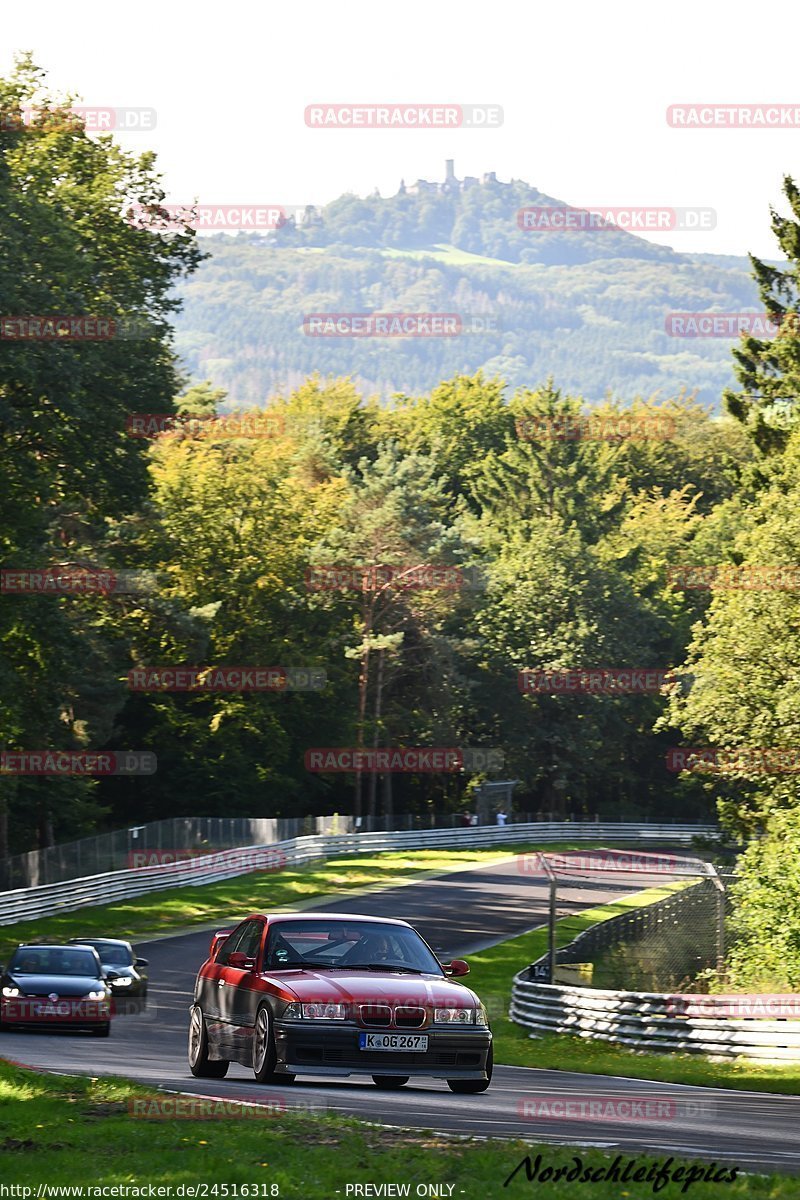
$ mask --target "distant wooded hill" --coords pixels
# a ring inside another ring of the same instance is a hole
[[[227,388],[234,403],[260,403],[271,394],[297,385],[312,372],[352,376],[363,390],[383,396],[428,391],[444,378],[481,369],[490,376],[501,376],[512,386],[537,384],[552,374],[558,386],[596,402],[610,392],[623,399],[695,389],[701,400],[717,405],[722,389],[733,384],[729,338],[677,338],[666,333],[665,320],[671,311],[734,312],[759,306],[747,258],[679,253],[615,228],[556,232],[520,229],[517,213],[528,205],[559,206],[563,203],[518,180],[506,185],[491,179],[470,187],[433,185],[389,198],[345,196],[268,234],[244,233],[202,239],[211,256],[182,290],[184,310],[176,319],[176,344],[190,373]],[[311,313],[370,313],[388,311],[458,313],[466,330],[456,337],[310,337],[303,320]]]

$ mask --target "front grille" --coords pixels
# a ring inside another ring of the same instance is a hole
[[[424,1024],[425,1018],[425,1010],[420,1008],[410,1008],[397,1008],[395,1011],[395,1023],[398,1028],[419,1028]]]
[[[361,1020],[363,1024],[371,1027],[388,1027],[391,1023],[392,1011],[389,1006],[381,1005],[361,1005],[360,1010]]]

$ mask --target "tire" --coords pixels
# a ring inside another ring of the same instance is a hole
[[[296,1075],[286,1073],[276,1073],[275,1066],[277,1060],[271,1011],[268,1004],[262,1004],[258,1010],[253,1035],[253,1047],[252,1064],[255,1080],[260,1083],[274,1082],[293,1083]]]
[[[384,1090],[395,1090],[406,1084],[410,1077],[374,1075],[372,1077],[375,1086]]]
[[[230,1063],[226,1061],[211,1061],[208,1057],[208,1039],[206,1026],[202,1010],[195,1004],[191,1009],[190,1018],[188,1053],[190,1069],[194,1077],[220,1079],[226,1076]]]
[[[490,1045],[486,1063],[487,1080],[467,1080],[461,1079],[447,1080],[448,1086],[453,1093],[460,1094],[475,1094],[485,1092],[488,1088],[491,1081],[493,1070],[493,1047]]]
[[[110,1022],[106,1022],[105,1024],[92,1028],[91,1032],[94,1037],[103,1038],[109,1037],[111,1028]]]

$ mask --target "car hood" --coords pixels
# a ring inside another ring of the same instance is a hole
[[[48,995],[52,993],[62,997],[85,996],[91,991],[105,990],[104,982],[93,977],[70,976],[39,974],[20,974],[4,977],[4,985],[12,985],[18,987],[22,995]]]
[[[284,973],[270,977],[300,1002],[367,1003],[402,1005],[424,1005],[440,1007],[471,1007],[479,1002],[477,996],[467,987],[436,975],[415,975],[400,973],[355,970],[329,972],[308,970]]]

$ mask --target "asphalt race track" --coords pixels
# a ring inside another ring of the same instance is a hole
[[[487,1094],[457,1097],[440,1080],[411,1084],[394,1093],[377,1091],[369,1080],[358,1077],[333,1081],[303,1077],[287,1087],[256,1085],[250,1071],[233,1063],[225,1081],[194,1080],[186,1062],[188,1009],[196,971],[206,956],[210,935],[205,931],[140,943],[137,948],[149,960],[150,1006],[145,1014],[115,1018],[109,1041],[79,1034],[2,1032],[0,1054],[19,1063],[68,1073],[117,1074],[176,1091],[289,1108],[324,1109],[385,1124],[480,1136],[513,1137],[570,1146],[599,1146],[629,1154],[645,1150],[734,1164],[743,1170],[800,1173],[800,1098],[652,1083],[608,1077],[498,1066]],[[406,918],[447,957],[469,953],[544,923],[549,895],[543,875],[522,872],[517,859],[314,907],[322,911],[357,912]],[[661,1101],[657,1119],[641,1119],[642,1105],[634,1119],[601,1120],[559,1117],[558,1101],[618,1098]],[[603,889],[594,884],[570,891],[559,901],[559,913],[582,909],[655,882],[641,874],[617,875]],[[542,1102],[556,1105],[550,1116],[542,1116]],[[232,914],[231,925],[247,914]]]

